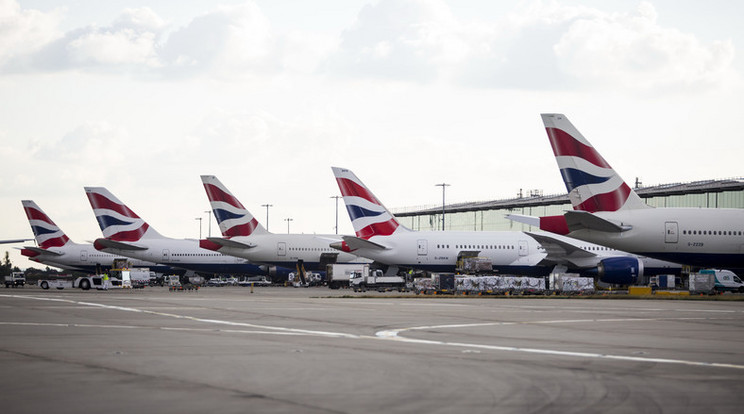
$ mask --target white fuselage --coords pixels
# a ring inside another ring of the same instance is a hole
[[[92,244],[82,244],[70,242],[60,247],[53,247],[45,249],[51,254],[40,253],[36,251],[31,251],[30,255],[23,253],[31,260],[46,265],[72,271],[82,271],[92,273],[101,268],[112,268],[114,259],[119,259],[129,256],[99,251],[94,248]],[[133,267],[146,267],[156,272],[162,273],[171,270],[169,267],[161,265],[151,261],[146,261],[135,259],[129,261]]]
[[[134,243],[138,246],[146,247],[146,250],[131,250],[111,248],[103,248],[104,251],[140,260],[153,261],[175,267],[199,272],[212,273],[255,274],[265,274],[265,269],[250,263],[245,259],[225,255],[199,247],[199,240],[191,239],[151,238],[143,238]]]
[[[625,226],[631,226],[630,230],[619,232],[611,232],[583,229],[571,232],[568,236],[621,250],[682,264],[705,267],[744,268],[744,209],[667,208],[650,208],[593,213],[598,217]]]
[[[329,263],[370,263],[369,259],[359,257],[355,255],[339,251],[329,246],[332,242],[341,241],[340,235],[282,234],[255,234],[250,236],[242,236],[232,237],[230,240],[254,246],[244,248],[224,246],[219,249],[220,253],[245,259],[255,263],[268,264],[293,269],[301,260],[306,269],[326,271],[325,266]]]
[[[595,268],[603,259],[611,257],[634,257],[641,261],[652,274],[661,273],[673,273],[679,270],[679,266],[664,261],[643,257],[590,243],[552,234],[552,237],[574,246],[594,255],[556,257],[555,252],[549,256],[545,248],[526,233],[513,231],[493,232],[477,232],[423,231],[419,232],[403,232],[388,236],[371,237],[368,241],[388,247],[387,249],[365,248],[356,249],[354,253],[385,264],[431,271],[454,272],[457,266],[458,255],[465,251],[478,251],[478,257],[491,259],[494,272],[542,276],[548,275],[558,265],[563,265],[573,271]]]
[[[444,232],[426,231],[410,232],[401,232],[388,236],[373,236],[368,241],[382,245],[387,249],[364,248],[356,250],[352,253],[389,265],[433,271],[454,272],[457,264],[458,255],[464,251],[479,251],[478,256],[490,259],[495,270],[506,273],[548,275],[553,266],[538,266],[546,255],[537,242],[526,234],[521,232]]]

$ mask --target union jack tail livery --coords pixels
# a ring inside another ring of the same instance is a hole
[[[594,212],[649,208],[633,190],[624,181],[563,114],[541,114],[559,168],[568,192],[569,198],[575,210],[581,211]]]
[[[263,234],[268,232],[252,215],[215,176],[209,175],[202,175],[201,178],[215,217],[219,225],[222,235],[226,237],[241,236],[249,236],[252,234]]]
[[[397,220],[362,182],[353,172],[347,169],[332,167],[349,215],[357,237],[367,240],[374,236],[388,236],[397,232],[412,231],[401,225]]]
[[[69,238],[65,234],[41,209],[34,201],[28,200],[23,200],[22,204],[37,243],[40,248],[45,249],[53,247],[61,247],[71,242]]]
[[[105,238],[111,240],[119,242],[135,242],[145,238],[164,238],[160,234],[151,227],[142,219],[105,188],[101,187],[85,187],[85,191],[94,213]]]

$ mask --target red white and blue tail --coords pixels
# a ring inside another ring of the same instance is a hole
[[[542,118],[559,168],[568,192],[569,198],[575,210],[591,212],[610,211],[645,208],[649,207],[642,200],[624,181],[563,114],[541,114]]]
[[[219,225],[222,235],[226,237],[241,236],[249,236],[252,234],[264,234],[268,232],[242,204],[215,176],[209,175],[202,175],[201,178],[206,192],[214,215]]]
[[[61,247],[71,242],[68,237],[41,209],[34,201],[28,200],[23,200],[22,204],[30,225],[35,237],[38,246],[43,249],[47,249],[53,247]]]
[[[85,187],[85,191],[94,213],[105,238],[115,241],[122,242],[135,242],[144,238],[164,238],[142,219],[105,188],[101,187]]]
[[[332,167],[333,172],[340,190],[357,237],[367,240],[374,236],[388,236],[396,232],[411,231],[399,223],[396,219],[361,181],[353,172],[347,169]]]

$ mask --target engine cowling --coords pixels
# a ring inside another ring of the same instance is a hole
[[[626,285],[632,285],[638,282],[644,274],[643,262],[633,257],[614,257],[603,259],[598,265],[597,270],[597,274],[601,282],[613,284]]]

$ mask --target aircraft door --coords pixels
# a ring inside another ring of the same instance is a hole
[[[424,256],[428,254],[428,245],[427,240],[423,239],[421,239],[417,241],[417,254],[420,256]]]
[[[162,260],[165,262],[169,262],[171,261],[171,257],[170,253],[168,249],[163,249],[162,254]]]
[[[280,256],[286,256],[286,242],[278,242],[277,245],[277,255]]]
[[[87,262],[87,259],[88,255],[86,250],[81,250],[80,257],[81,262]]]
[[[678,243],[678,222],[665,222],[665,243]]]
[[[518,250],[519,256],[526,256],[529,254],[529,250],[528,243],[526,240],[520,240],[518,246]]]

